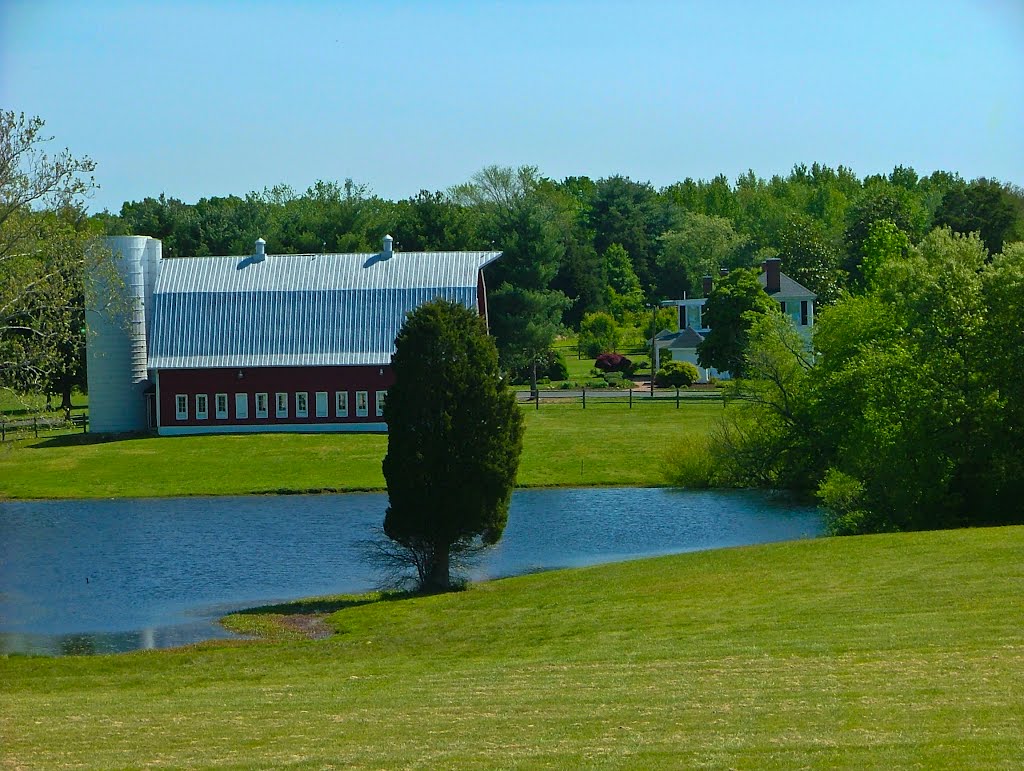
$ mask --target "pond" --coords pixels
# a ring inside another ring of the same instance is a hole
[[[366,591],[374,587],[376,578],[357,544],[380,528],[387,500],[384,494],[18,502],[0,503],[0,651],[54,654],[111,652],[175,646],[212,638],[233,636],[215,623],[221,615],[247,607],[315,595]],[[753,492],[615,488],[516,490],[503,540],[488,553],[470,577],[475,580],[663,554],[817,536],[823,528],[816,508],[794,505],[785,498]]]

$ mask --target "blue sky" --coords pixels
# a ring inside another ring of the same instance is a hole
[[[94,211],[162,192],[189,202],[211,195],[241,194],[284,182],[302,191],[316,180],[353,179],[392,200],[457,184],[487,164],[534,164],[547,176],[622,174],[660,186],[685,178],[785,173],[796,163],[846,164],[861,176],[908,164],[923,174],[940,169],[1024,184],[1024,0],[901,2],[420,2],[69,2],[0,0],[0,107],[42,116],[57,144],[98,162]]]

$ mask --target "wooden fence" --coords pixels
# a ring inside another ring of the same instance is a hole
[[[517,399],[522,406],[539,410],[544,406],[563,405],[578,405],[585,409],[603,405],[613,405],[627,409],[640,408],[656,405],[673,407],[678,409],[685,404],[721,402],[723,397],[720,390],[656,389],[653,394],[649,391],[636,389],[626,390],[582,388],[562,391],[556,390],[541,390],[535,394],[528,391],[517,392]]]
[[[84,414],[70,415],[67,419],[48,416],[36,416],[14,419],[0,416],[0,442],[22,438],[30,434],[36,439],[41,432],[72,428],[81,428],[84,434],[88,428],[88,414]]]

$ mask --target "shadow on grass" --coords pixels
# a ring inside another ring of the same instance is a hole
[[[430,596],[424,593],[408,591],[389,591],[363,595],[348,595],[333,597],[324,597],[304,599],[285,603],[262,606],[235,611],[230,615],[261,615],[266,614],[291,615],[329,614],[344,609],[385,602],[391,602]]]
[[[32,442],[25,445],[28,449],[44,449],[103,444],[132,441],[150,438],[156,435],[146,432],[112,434],[84,433],[79,432],[63,434]]]

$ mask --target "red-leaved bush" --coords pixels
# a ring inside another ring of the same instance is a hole
[[[631,360],[621,354],[615,353],[603,353],[596,358],[595,363],[595,367],[605,372],[631,372],[632,366]]]

